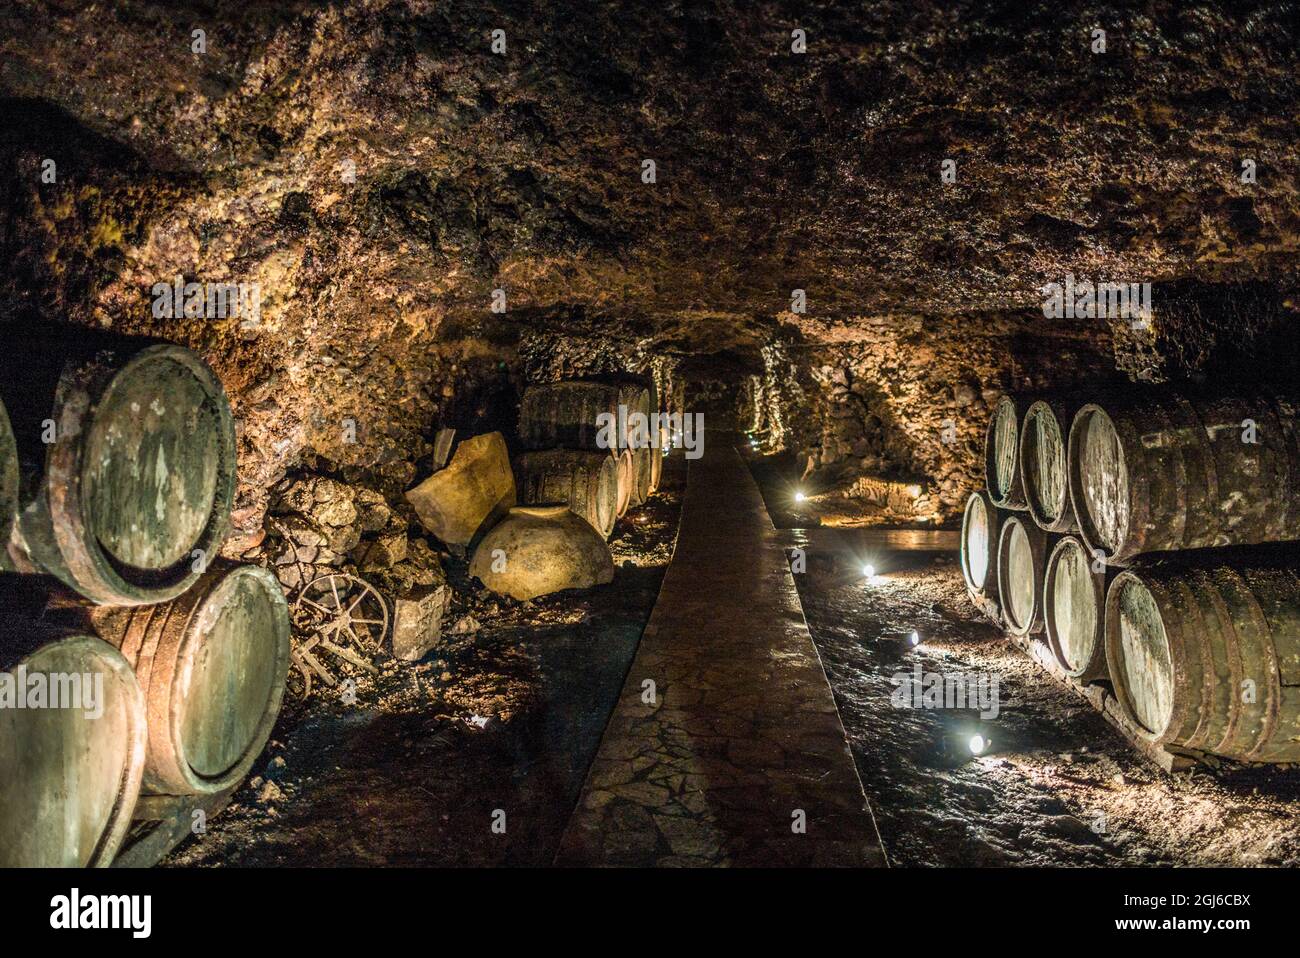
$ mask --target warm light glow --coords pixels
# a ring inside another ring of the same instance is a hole
[[[867,564],[862,567],[862,574],[869,579],[875,577],[875,569],[873,565]]]
[[[803,492],[796,492],[794,497],[796,502],[801,502],[805,501],[806,497]]]
[[[977,756],[981,754],[987,749],[989,742],[984,739],[982,735],[977,734],[972,736],[968,743],[971,753]]]

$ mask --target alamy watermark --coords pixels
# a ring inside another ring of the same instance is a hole
[[[78,930],[82,929],[103,930],[129,930],[136,939],[150,938],[151,933],[152,896],[147,894],[126,894],[120,895],[98,894],[83,894],[74,886],[67,895],[55,895],[50,901],[51,912],[49,923],[51,928],[57,930]]]
[[[924,671],[918,662],[911,673],[900,672],[893,675],[889,681],[895,688],[891,696],[891,704],[897,709],[977,709],[982,720],[996,719],[1000,710],[999,677],[993,673],[948,674]]]
[[[1145,325],[1153,316],[1151,282],[1136,283],[1094,282],[1086,279],[1076,280],[1073,273],[1067,273],[1064,283],[1050,282],[1039,289],[1045,297],[1042,306],[1044,317],[1051,319],[1074,318],[1127,319],[1138,325]]]
[[[639,411],[629,412],[627,405],[620,404],[616,412],[601,412],[596,417],[597,434],[596,444],[601,449],[646,448],[660,449],[683,448],[687,459],[694,460],[703,456],[704,422],[703,413],[652,413],[648,415]]]
[[[84,710],[88,719],[99,719],[104,711],[103,673],[28,672],[26,665],[20,665],[12,672],[0,672],[0,709],[59,709]]]
[[[195,318],[218,319],[237,317],[249,325],[256,325],[260,320],[260,285],[256,283],[185,283],[182,276],[177,275],[171,283],[159,282],[152,286],[152,314],[155,319]]]

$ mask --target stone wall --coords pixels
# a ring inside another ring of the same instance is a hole
[[[1103,323],[1051,325],[1035,312],[938,317],[897,316],[857,319],[838,344],[792,349],[802,402],[787,408],[790,430],[784,446],[814,467],[811,476],[820,488],[848,490],[860,476],[923,486],[926,496],[916,511],[946,519],[959,515],[969,493],[983,484],[983,440],[993,402],[1005,391],[1035,392],[1101,383],[1114,376],[1109,330]]]
[[[430,436],[441,423],[471,430],[500,422],[528,379],[605,368],[661,368],[698,353],[738,355],[748,421],[830,466],[924,476],[947,513],[977,477],[979,422],[992,392],[1035,377],[1055,381],[1080,333],[1042,335],[1039,322],[1011,320],[1068,272],[1116,281],[1260,285],[1291,311],[1300,238],[1300,160],[1295,152],[1300,48],[1286,5],[1176,4],[1154,9],[1077,2],[1013,3],[960,12],[941,5],[808,3],[795,10],[729,2],[635,5],[370,0],[353,4],[121,1],[108,6],[17,0],[0,8],[0,162],[4,192],[0,326],[18,342],[22,323],[66,321],[164,337],[197,348],[226,383],[239,421],[239,536],[257,535],[275,482],[301,469],[397,488],[424,470]],[[1289,347],[1284,324],[1206,307],[1146,330],[1114,329],[1117,364],[1135,379],[1217,374],[1226,355],[1238,369]],[[151,287],[179,276],[186,282],[258,284],[260,317],[162,319],[152,314]],[[779,317],[799,288],[809,308],[792,337]],[[1108,29],[1106,53],[1089,52],[1093,28]],[[958,432],[949,446],[934,438],[947,417]],[[807,53],[790,50],[794,26],[807,32]],[[494,54],[489,33],[500,28],[508,47]],[[956,182],[940,181],[944,160],[955,162]]]

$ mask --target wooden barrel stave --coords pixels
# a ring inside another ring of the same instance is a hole
[[[1215,574],[1222,591],[1229,600],[1238,641],[1234,647],[1241,669],[1230,692],[1237,710],[1230,737],[1219,745],[1218,751],[1247,755],[1257,761],[1295,761],[1300,755],[1300,740],[1293,731],[1300,725],[1300,714],[1295,710],[1293,689],[1300,681],[1300,665],[1295,654],[1300,635],[1300,581],[1293,568],[1259,568]],[[1254,703],[1241,694],[1242,682],[1249,677],[1257,683]]]
[[[1274,400],[1275,412],[1281,428],[1286,461],[1291,464],[1300,464],[1300,404],[1293,397],[1285,395],[1275,395]],[[1284,538],[1285,532],[1300,521],[1300,474],[1291,473],[1286,483],[1286,494],[1279,504],[1279,523],[1283,532],[1278,535],[1280,539]]]
[[[651,467],[649,485],[649,493],[654,494],[660,487],[662,480],[664,452],[668,449],[671,438],[661,423],[652,427],[657,433],[657,443],[651,453]],[[662,414],[664,410],[659,387],[652,372],[643,374],[649,397],[649,408],[652,413]]]
[[[1180,543],[1187,541],[1189,500],[1196,495],[1195,479],[1199,477],[1208,481],[1203,458],[1194,444],[1188,449],[1180,449],[1177,444],[1155,447],[1160,450],[1154,471],[1144,471],[1143,482],[1135,487],[1146,491],[1142,514],[1146,516],[1146,525],[1169,531],[1168,540]],[[1152,408],[1149,413],[1157,435],[1187,435],[1195,428],[1179,408],[1170,409],[1160,405]]]
[[[1219,589],[1211,593],[1206,591],[1224,631],[1231,630],[1236,633],[1237,642],[1222,644],[1230,666],[1226,674],[1221,668],[1218,675],[1227,679],[1218,703],[1221,708],[1232,708],[1231,696],[1240,696],[1239,707],[1227,723],[1227,734],[1221,744],[1225,751],[1241,754],[1249,752],[1255,743],[1268,740],[1273,732],[1274,717],[1280,715],[1278,697],[1285,689],[1270,682],[1262,688],[1256,687],[1256,702],[1245,702],[1243,684],[1247,677],[1277,673],[1280,681],[1286,680],[1279,672],[1278,651],[1270,637],[1276,636],[1280,642],[1300,626],[1300,622],[1269,622],[1268,615],[1239,575],[1220,574]]]
[[[659,428],[658,446],[651,450],[651,468],[649,488],[650,495],[656,493],[661,486],[662,480],[664,454],[667,448],[665,441],[666,432]]]
[[[629,505],[633,507],[643,504],[648,498],[651,492],[653,464],[652,459],[652,438],[649,431],[651,422],[650,415],[652,411],[650,391],[639,377],[616,377],[619,384],[619,403],[625,409],[629,420],[623,440],[632,453],[633,467],[633,483]],[[634,412],[644,417],[644,428],[639,421],[633,422],[631,417]]]
[[[598,451],[564,450],[548,450],[525,453],[515,459],[515,471],[521,503],[532,504],[561,502],[586,520],[607,540],[617,520],[618,497],[618,461],[614,456]]]
[[[630,450],[632,461],[632,480],[629,506],[635,507],[644,504],[650,495],[652,467],[652,450],[647,447],[637,447]]]
[[[1218,714],[1215,706],[1225,704],[1230,667],[1227,661],[1227,643],[1202,642],[1200,637],[1223,629],[1229,622],[1223,604],[1215,602],[1206,592],[1207,587],[1214,588],[1200,573],[1193,573],[1186,579],[1175,579],[1168,583],[1167,592],[1171,601],[1181,612],[1180,632],[1186,654],[1196,660],[1195,670],[1201,679],[1194,687],[1195,695],[1187,698],[1188,708],[1177,713],[1180,719],[1180,740],[1190,748],[1220,741],[1227,730],[1228,714]]]
[[[23,665],[28,672],[101,675],[102,713],[93,719],[77,709],[0,709],[0,867],[107,867],[127,834],[141,785],[146,749],[146,713],[143,693],[132,670],[116,649],[96,637],[67,631],[6,615],[0,622],[0,663],[13,674]]]

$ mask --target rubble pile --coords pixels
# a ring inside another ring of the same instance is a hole
[[[335,572],[358,576],[377,588],[392,610],[392,653],[401,659],[417,659],[436,643],[442,632],[442,617],[449,607],[452,591],[443,572],[443,557],[435,542],[412,532],[412,514],[409,507],[392,507],[381,493],[362,485],[350,485],[326,476],[304,475],[284,480],[272,490],[267,537],[250,558],[261,558],[268,563],[287,592],[294,595],[315,579]]]

